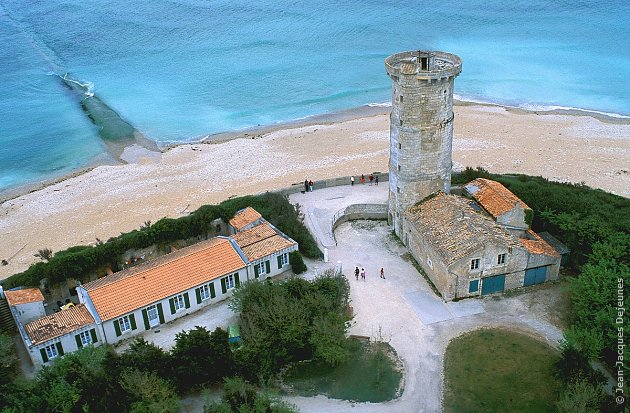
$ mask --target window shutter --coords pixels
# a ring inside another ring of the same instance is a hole
[[[171,314],[175,314],[176,310],[175,309],[174,298],[170,298],[172,299],[169,299],[169,303],[170,309]]]
[[[96,343],[98,341],[95,329],[91,329],[90,332],[91,337],[92,339],[92,343]]]
[[[281,269],[282,267],[282,256],[280,255],[277,256],[278,269]]]
[[[221,279],[221,283],[222,293],[225,294],[227,292],[226,283],[225,277]]]
[[[214,282],[213,282],[209,284],[210,290],[210,296],[211,298],[215,298],[216,296],[214,285]]]
[[[157,305],[158,314],[160,323],[162,324],[166,321],[164,321],[164,316],[163,312],[162,305],[163,304],[159,303]]]
[[[270,262],[268,259],[265,263],[266,269],[266,273],[269,274],[270,272]]]
[[[80,335],[81,334],[77,334],[76,336],[75,334],[75,338],[77,345],[78,349],[81,349],[83,346],[82,341]]]
[[[196,288],[195,291],[196,296],[196,300],[197,304],[200,304],[202,300],[201,299],[201,290],[200,288]]]
[[[116,318],[113,322],[114,327],[116,336],[118,337],[119,336],[122,334],[121,331],[118,318],[117,320]]]
[[[40,351],[41,356],[44,363],[48,362],[48,359],[45,348],[41,348]]]
[[[184,294],[184,299],[185,307],[186,309],[190,308],[190,306],[189,293],[187,292],[185,293]]]
[[[239,275],[239,273],[236,273],[234,275],[235,281],[235,285],[237,288],[240,284]]]
[[[259,278],[259,265],[257,264],[255,264],[254,267],[255,278]]]
[[[146,309],[143,309],[142,312],[143,319],[145,327],[145,330],[149,330],[150,328],[147,311]]]
[[[57,350],[60,356],[62,356],[64,355],[64,351],[61,342],[57,342],[56,344]]]
[[[129,317],[131,328],[132,330],[136,330],[137,328],[135,317],[135,316],[133,313],[129,315]]]

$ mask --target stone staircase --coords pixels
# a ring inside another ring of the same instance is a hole
[[[16,330],[16,326],[14,320],[12,316],[11,311],[7,302],[5,299],[0,299],[0,332],[8,333],[12,333]]]

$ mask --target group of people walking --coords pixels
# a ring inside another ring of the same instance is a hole
[[[311,180],[305,179],[304,184],[304,191],[307,192],[313,192],[313,190],[314,182]]]
[[[379,181],[379,179],[378,175],[370,174],[368,177],[369,182],[369,186],[373,184],[378,185]],[[361,184],[365,184],[366,180],[365,176],[363,173],[360,178],[360,182]],[[355,177],[351,175],[350,181],[351,179],[351,186],[354,186],[355,182]]]
[[[361,268],[360,271],[358,266],[355,266],[355,270],[354,271],[356,280],[359,280],[359,275],[361,278],[361,279],[365,281],[366,279],[366,273],[364,268]],[[384,272],[384,268],[381,268],[380,271],[380,278],[385,279]]]

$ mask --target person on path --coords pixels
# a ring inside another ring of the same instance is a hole
[[[355,180],[354,176],[351,176],[351,186],[353,186],[355,182]]]
[[[384,268],[381,268],[380,271],[380,278],[385,279],[384,272]]]
[[[371,173],[369,176],[369,185],[371,186],[373,182],[374,178],[374,177]]]
[[[356,280],[360,279],[359,278],[360,271],[358,267],[359,266],[356,266],[354,271]]]
[[[360,180],[361,184],[364,184],[365,182],[365,177],[362,173]]]
[[[378,186],[379,180],[378,175],[375,175],[375,185]]]
[[[366,278],[366,273],[364,268],[362,268],[361,271],[360,276],[361,274],[361,277],[365,282]]]
[[[305,193],[306,192],[310,191],[309,190],[309,183],[308,179],[305,179],[304,184]]]
[[[313,188],[314,184],[312,180],[311,179],[308,183],[308,185],[311,193],[312,191],[313,193]]]

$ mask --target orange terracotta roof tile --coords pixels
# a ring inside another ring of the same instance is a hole
[[[561,255],[556,251],[557,250],[544,240],[537,234],[529,229],[526,233],[535,239],[519,239],[523,245],[530,253],[535,254],[543,254],[545,255],[558,257]]]
[[[265,222],[250,229],[233,235],[232,237],[243,251],[248,259],[248,260],[253,261],[281,251],[292,246],[297,245],[295,241],[283,237],[281,233],[274,228],[269,223]]]
[[[495,218],[514,208],[515,204],[519,204],[524,209],[531,209],[521,200],[504,186],[500,183],[492,180],[482,178],[478,178],[464,185],[467,192],[487,211]]]
[[[10,290],[4,291],[5,296],[7,301],[10,306],[14,306],[16,305],[36,302],[40,302],[45,300],[41,292],[38,288],[26,288],[28,289],[14,290]]]
[[[447,265],[451,264],[464,257],[482,248],[483,244],[491,244],[518,247],[519,245],[512,235],[492,219],[472,208],[468,199],[440,192],[405,211],[404,216],[424,237],[433,247]]]
[[[109,320],[128,313],[222,276],[245,268],[246,264],[233,245],[230,239],[222,237],[218,237],[201,242],[139,265],[102,278],[84,285],[99,315],[103,321]]]
[[[235,214],[233,218],[228,223],[237,230],[237,231],[246,226],[263,217],[254,209],[250,207],[246,207]]]
[[[24,327],[33,345],[36,345],[72,332],[86,326],[95,323],[94,319],[84,304],[79,304],[68,309],[38,319],[26,324]]]

